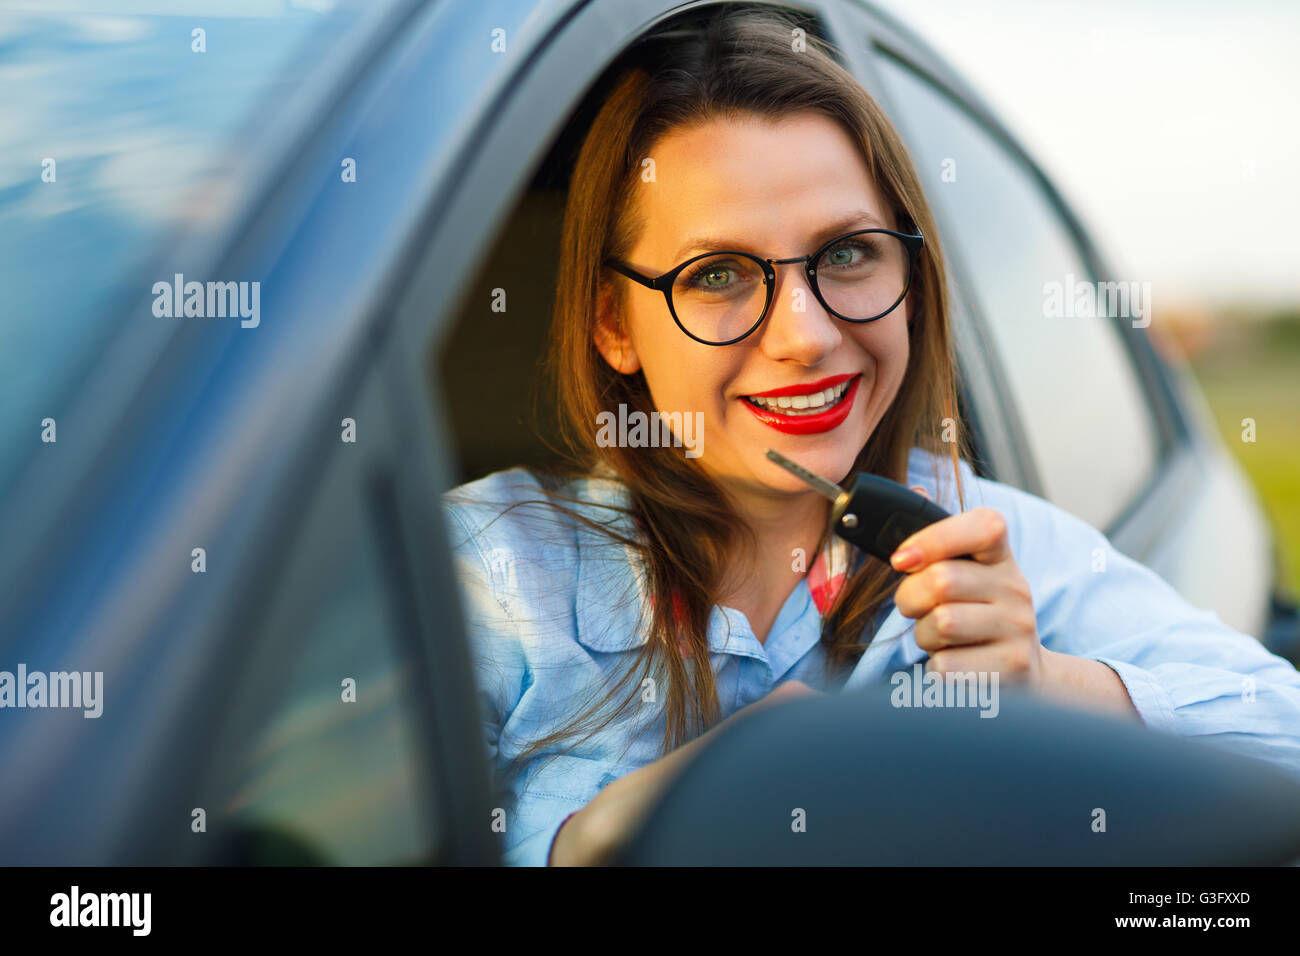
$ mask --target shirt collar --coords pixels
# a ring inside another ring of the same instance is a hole
[[[641,557],[634,549],[578,524],[578,583],[576,631],[578,642],[593,651],[612,652],[631,650],[645,644],[651,621],[648,583]],[[806,586],[819,615],[824,615],[846,583],[854,550],[849,543],[833,534],[814,560],[800,587]],[[724,653],[766,659],[763,647],[755,639],[737,640],[733,632],[747,624],[736,610],[714,606],[708,622],[708,645],[711,653]],[[580,480],[577,496],[601,505],[628,505],[627,488],[607,469],[599,469],[591,476]],[[632,537],[636,532],[630,517],[596,506],[588,516]]]

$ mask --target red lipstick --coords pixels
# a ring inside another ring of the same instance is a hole
[[[855,373],[831,376],[808,384],[787,386],[760,393],[752,393],[753,397],[770,398],[812,394],[837,385],[854,377]]]
[[[799,386],[762,393],[762,397],[777,397],[794,394],[807,394],[838,384],[848,378],[853,379],[845,393],[837,403],[826,410],[815,414],[789,415],[765,408],[761,408],[744,398],[739,399],[758,420],[782,433],[800,435],[822,433],[836,428],[846,420],[852,409],[861,379],[859,375],[847,376],[836,376],[808,386]]]

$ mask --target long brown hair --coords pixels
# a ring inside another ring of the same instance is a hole
[[[917,227],[926,237],[908,298],[910,358],[899,392],[857,457],[850,477],[864,471],[905,483],[910,450],[915,445],[950,459],[960,501],[959,458],[967,457],[967,438],[959,413],[943,259],[934,222],[904,146],[881,109],[817,36],[796,34],[799,23],[776,10],[722,10],[710,13],[698,29],[652,35],[631,51],[583,140],[567,197],[547,365],[569,475],[612,472],[626,487],[636,534],[624,535],[565,506],[582,500],[563,496],[551,475],[543,486],[550,506],[633,549],[642,561],[651,598],[649,638],[621,680],[567,726],[532,743],[518,758],[521,764],[579,732],[588,737],[636,707],[646,674],[665,685],[663,751],[667,753],[717,723],[721,714],[713,671],[690,663],[708,660],[707,623],[718,599],[725,556],[749,530],[734,512],[720,487],[678,448],[603,447],[596,442],[596,416],[621,404],[648,415],[655,410],[642,372],[626,375],[611,368],[594,346],[593,333],[602,295],[615,316],[623,316],[623,283],[611,282],[602,260],[627,255],[642,227],[633,202],[642,160],[669,130],[739,113],[777,119],[805,111],[820,113],[841,124],[858,144],[873,180],[898,222]],[[858,563],[822,622],[828,669],[845,668],[860,657],[870,625],[902,577],[876,559]],[[635,685],[615,711],[602,710],[629,682]]]

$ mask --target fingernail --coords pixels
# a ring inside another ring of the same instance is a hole
[[[906,571],[916,566],[920,561],[922,556],[920,550],[914,547],[906,547],[895,552],[891,557],[891,564],[897,570]]]

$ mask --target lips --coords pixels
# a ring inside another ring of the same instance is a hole
[[[787,386],[760,393],[755,393],[745,397],[756,398],[772,398],[802,395],[810,395],[841,384],[855,377],[855,372],[827,377],[807,384]]]
[[[802,386],[791,386],[752,396],[744,396],[740,400],[758,420],[778,431],[788,434],[812,434],[828,431],[842,424],[851,412],[861,379],[861,374],[835,376]]]

